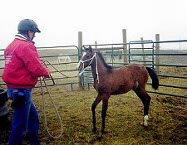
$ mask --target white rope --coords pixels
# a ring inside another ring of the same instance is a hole
[[[63,126],[61,117],[55,104],[52,97],[51,96],[51,95],[48,89],[45,81],[43,77],[43,79],[44,85],[50,98],[53,105],[55,109],[55,111],[59,120],[61,128],[61,131],[59,135],[57,136],[52,135],[49,130],[49,128],[47,124],[47,119],[46,115],[45,102],[44,92],[43,87],[42,80],[40,77],[41,91],[42,95],[43,107],[44,124],[45,128],[46,128],[47,132],[49,135],[51,137],[55,139],[57,139],[61,137],[63,133]]]
[[[97,61],[97,57],[95,57],[96,59],[96,78],[98,82],[99,85],[99,79],[98,66]]]

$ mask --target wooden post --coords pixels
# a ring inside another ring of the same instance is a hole
[[[82,55],[82,32],[80,30],[78,33],[78,57],[79,61]]]
[[[80,61],[82,54],[82,33],[80,30],[78,33],[78,61]],[[82,74],[80,77],[79,75],[79,87],[83,89],[84,89],[84,78]]]
[[[128,62],[128,58],[127,53],[128,55],[127,50],[127,40],[126,33],[126,29],[122,29],[123,43],[123,47],[124,59],[124,63],[127,63]]]
[[[95,41],[95,49],[97,49],[97,41]]]
[[[145,54],[143,41],[143,37],[141,37],[141,39],[142,45],[141,43],[142,47],[142,53],[143,55],[142,54],[143,60],[143,64],[146,65],[145,58]]]
[[[155,36],[156,41],[155,48],[155,53],[158,54],[159,54],[160,50],[160,43],[158,43],[160,40],[160,36],[161,35],[157,34]],[[155,62],[156,66],[155,69],[158,74],[159,72],[159,63],[160,65],[159,59],[159,55],[156,55],[155,58]]]

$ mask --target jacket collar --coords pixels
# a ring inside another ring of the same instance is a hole
[[[26,35],[18,33],[18,34],[15,35],[15,38],[22,40],[29,41],[27,42],[32,42],[34,45],[34,41],[33,41]]]

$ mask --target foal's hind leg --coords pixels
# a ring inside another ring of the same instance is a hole
[[[147,93],[145,90],[146,89],[140,89],[138,88],[134,90],[137,95],[141,100],[144,106],[144,120],[143,124],[144,126],[148,126],[148,122],[147,124],[148,118],[148,114],[150,103],[151,98]]]
[[[98,102],[99,104],[101,100],[101,96],[99,93],[97,97],[95,100],[92,105],[91,110],[92,108],[92,114],[93,128],[92,130],[95,134],[97,129],[96,126],[96,120],[95,111],[96,107],[98,104]]]

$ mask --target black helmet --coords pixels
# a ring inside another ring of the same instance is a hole
[[[29,31],[33,32],[37,32],[40,33],[41,32],[38,28],[37,24],[32,20],[28,19],[23,19],[23,21],[22,19],[18,25],[18,31],[21,33],[27,33]]]

